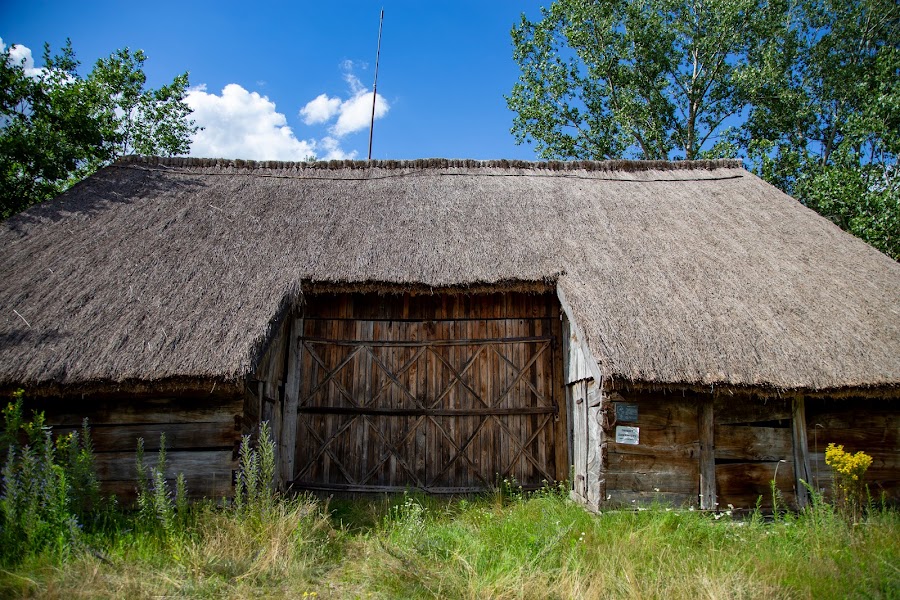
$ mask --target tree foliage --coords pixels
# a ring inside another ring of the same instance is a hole
[[[808,0],[789,13],[790,27],[784,31],[794,55],[780,57],[781,66],[773,70],[777,75],[767,87],[750,87],[747,94],[755,99],[743,129],[734,136],[738,148],[742,149],[760,175],[848,231],[900,261],[900,181],[897,161],[900,150],[900,7],[894,0],[865,0],[857,3],[838,0]]]
[[[522,72],[507,101],[515,114],[512,131],[519,143],[534,143],[539,156],[551,159],[678,158],[743,157],[762,177],[890,255],[900,260],[900,182],[897,178],[897,158],[900,146],[900,7],[895,0],[796,0],[556,0],[535,22],[524,17],[512,31],[514,56]]]
[[[188,86],[187,72],[175,77],[171,83],[156,89],[147,89],[143,67],[146,57],[144,52],[121,49],[98,61],[88,74],[82,78],[72,45],[68,42],[58,54],[52,55],[48,45],[43,50],[44,67],[33,72],[26,70],[24,63],[15,61],[9,47],[0,52],[0,200],[0,218],[5,218],[41,201],[51,198],[118,157],[130,153],[164,155],[182,154],[188,152],[191,137],[197,128],[189,118],[190,109],[184,101]]]

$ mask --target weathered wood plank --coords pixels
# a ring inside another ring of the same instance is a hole
[[[393,348],[432,346],[469,346],[488,343],[493,344],[504,344],[517,345],[525,343],[540,343],[552,340],[549,336],[528,336],[504,338],[489,338],[477,337],[458,339],[416,340],[388,339],[359,340],[351,338],[347,339],[336,338],[332,339],[304,336],[301,341],[318,344],[325,344],[337,346],[365,346],[372,347],[385,346]],[[480,321],[474,322],[480,324]]]
[[[606,502],[611,506],[624,508],[631,507],[643,507],[655,504],[676,507],[697,506],[697,496],[695,492],[684,493],[660,491],[628,491],[610,488]]]
[[[696,505],[698,501],[699,479],[698,461],[694,459],[662,458],[651,456],[611,454],[607,455],[609,463],[605,475],[605,495],[614,497],[622,492],[648,494],[669,493],[685,495],[690,498],[690,503]]]
[[[183,450],[167,452],[167,478],[174,478],[179,472],[184,474],[189,483],[193,480],[219,479],[224,478],[231,480],[231,471],[237,468],[237,460],[234,459],[232,450]],[[95,457],[95,466],[98,480],[127,480],[135,478],[136,456],[133,452],[119,452],[97,453]],[[147,468],[155,466],[157,458],[155,453],[147,452],[143,458]]]
[[[748,425],[717,425],[715,429],[715,459],[759,461],[780,460],[791,456],[792,450],[791,430],[787,428],[763,427]]]
[[[720,394],[715,398],[714,412],[716,425],[738,424],[743,423],[747,424],[780,420],[790,420],[792,412],[790,401],[783,399],[762,399],[754,396],[742,394],[734,395]]]
[[[714,407],[712,397],[700,403],[698,411],[698,426],[700,442],[699,471],[699,493],[701,509],[713,509],[717,506],[716,499],[716,467],[715,463],[716,451],[714,420]]]
[[[697,418],[697,404],[694,398],[684,398],[677,396],[647,396],[636,394],[614,395],[611,401],[625,401],[638,404],[639,415],[637,425],[643,428],[661,430],[676,428],[697,432],[698,423]],[[610,411],[610,426],[614,427],[617,423],[614,417],[614,412]],[[628,426],[635,423],[627,423]]]
[[[829,443],[844,445],[846,450],[869,452],[880,449],[900,449],[900,427],[871,427],[861,426],[853,428],[817,428],[813,430],[811,426],[807,431],[807,441],[809,448],[813,449],[817,446],[819,451],[823,451]]]
[[[195,500],[206,498],[216,500],[232,497],[234,491],[233,483],[221,476],[220,478],[197,479],[193,481],[187,481],[188,498]],[[106,495],[115,495],[119,502],[128,505],[137,498],[137,480],[107,480],[100,482],[101,494]],[[171,489],[175,490],[175,480],[167,480]]]
[[[690,472],[686,473],[680,470],[672,471],[663,470],[655,472],[643,473],[634,472],[630,473],[616,472],[609,472],[606,479],[607,493],[618,492],[639,492],[648,494],[660,492],[690,495],[695,501],[697,496],[698,481]]]
[[[572,412],[574,437],[573,442],[574,464],[573,462],[574,478],[573,486],[575,494],[587,502],[587,478],[588,446],[587,409],[587,383],[582,380],[569,387],[573,401]]]
[[[867,479],[871,481],[876,480],[879,476],[893,474],[895,478],[900,472],[900,452],[887,450],[866,451],[872,458],[872,463],[867,472]],[[824,451],[817,452],[810,452],[810,461],[812,476],[826,477],[831,478],[832,468],[825,463]]]
[[[381,415],[401,417],[418,416],[444,416],[448,417],[463,416],[500,416],[557,414],[558,410],[556,406],[535,406],[484,408],[480,407],[470,408],[415,408],[402,405],[397,408],[391,408],[367,406],[356,407],[342,406],[331,407],[325,406],[306,406],[298,408],[298,414],[334,414],[357,415]]]
[[[556,426],[552,443],[556,452],[555,463],[555,472],[557,481],[567,481],[570,476],[570,463],[568,412],[566,404],[567,398],[564,387],[564,373],[562,363],[563,358],[562,343],[562,320],[558,318],[558,314],[554,314],[555,318],[551,319],[552,332],[555,339],[551,365],[552,375],[550,380],[551,392],[557,406]],[[558,305],[554,304],[554,313],[558,313]]]
[[[796,498],[794,491],[795,479],[792,462],[771,461],[760,463],[732,463],[716,465],[716,480],[718,492],[718,508],[722,509],[729,504],[739,508],[753,508],[761,496],[761,507],[772,508],[771,481],[777,477],[776,486],[787,508],[795,506]]]
[[[541,293],[502,292],[472,295],[459,293],[418,295],[404,294],[389,295],[383,294],[343,294],[319,293],[306,295],[305,313],[309,318],[332,319],[400,321],[407,320],[415,321],[526,318],[540,318],[550,314],[551,306],[547,299],[554,299],[554,293]]]
[[[801,395],[793,399],[792,430],[792,444],[794,471],[796,480],[795,485],[798,506],[803,509],[808,503],[808,493],[805,486],[811,483],[809,458],[804,399]]]
[[[282,427],[282,437],[279,450],[282,461],[280,467],[280,475],[279,480],[283,486],[294,479],[294,463],[297,444],[296,443],[299,425],[296,418],[301,386],[301,362],[302,347],[299,338],[304,331],[304,319],[295,317],[289,330],[288,363],[288,370],[285,385],[285,400],[283,404]]]
[[[197,401],[192,399],[166,398],[133,402],[125,398],[120,403],[108,405],[92,405],[86,401],[83,411],[73,411],[70,402],[64,412],[53,407],[46,407],[45,414],[48,423],[54,427],[80,428],[84,417],[88,415],[90,425],[126,425],[168,423],[217,423],[234,425],[243,413],[243,396],[235,396],[230,398],[216,398],[214,402]]]
[[[699,459],[700,445],[696,428],[679,427],[663,428],[640,426],[640,443],[636,445],[616,443],[613,438],[609,440],[608,448],[610,453],[651,455],[659,457],[686,458]]]
[[[133,452],[136,448],[138,438],[143,438],[145,451],[158,451],[160,434],[165,433],[166,450],[212,448],[231,448],[240,441],[240,432],[234,429],[233,423],[162,423],[156,424],[91,426],[91,436],[95,452]],[[54,429],[54,434],[61,435],[73,430],[73,428],[60,427]]]
[[[650,455],[632,455],[609,453],[608,458],[608,474],[628,474],[637,473],[641,474],[664,473],[678,474],[688,476],[699,476],[699,463],[696,459],[682,458],[658,457]]]
[[[587,483],[587,497],[588,505],[596,507],[602,502],[605,496],[605,487],[607,479],[604,473],[601,450],[606,440],[602,425],[603,413],[603,395],[599,382],[595,380],[586,380],[587,396],[587,412],[586,416],[587,428],[587,463],[586,467]]]

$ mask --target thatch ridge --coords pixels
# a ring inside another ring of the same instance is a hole
[[[375,291],[381,293],[477,293],[496,289],[544,291],[558,285],[608,380],[647,384],[800,390],[873,389],[900,386],[900,266],[732,162],[598,163],[522,163],[515,161],[357,161],[316,164],[132,157],[104,169],[56,199],[30,209],[0,225],[0,385],[83,385],[90,382],[150,381],[201,378],[236,382],[251,372],[282,319],[306,294],[327,291]]]
[[[517,169],[537,171],[572,171],[633,172],[653,170],[697,170],[736,169],[744,167],[742,161],[735,159],[665,161],[620,160],[598,161],[539,161],[450,159],[438,158],[407,160],[336,160],[307,162],[287,161],[261,161],[238,159],[218,159],[187,157],[159,157],[130,155],[118,159],[113,165],[121,167],[132,165],[167,168],[204,168],[265,170],[359,170],[382,169],[400,170],[419,169]]]

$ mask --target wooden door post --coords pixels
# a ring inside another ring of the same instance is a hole
[[[715,446],[714,441],[714,417],[713,398],[709,397],[701,401],[699,408],[699,421],[700,455],[699,459],[700,489],[700,509],[712,510],[716,508]]]
[[[808,491],[805,484],[810,484],[810,462],[809,458],[804,396],[798,395],[793,398],[792,405],[792,442],[797,503],[800,508],[806,507],[808,503]]]

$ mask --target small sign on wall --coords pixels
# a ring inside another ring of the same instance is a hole
[[[615,439],[616,443],[635,445],[639,445],[639,427],[627,426],[616,426]]]
[[[617,402],[614,403],[615,409],[615,415],[616,421],[623,422],[638,422],[638,405],[634,403]]]

